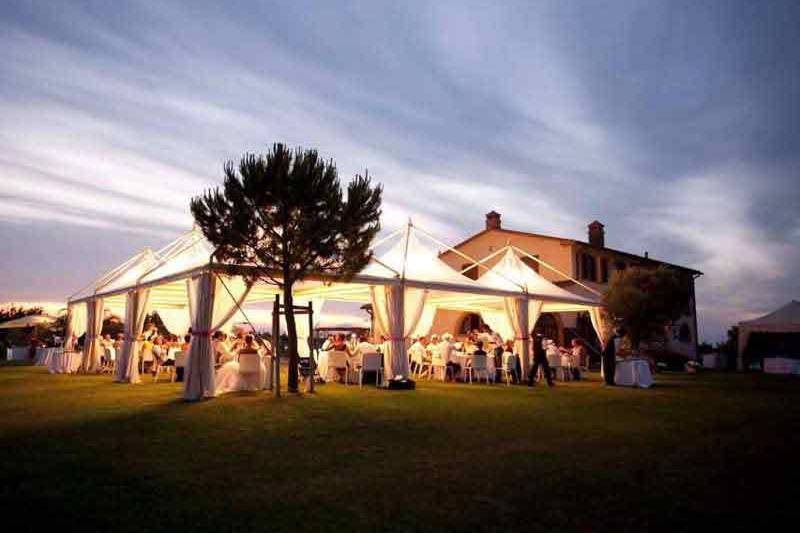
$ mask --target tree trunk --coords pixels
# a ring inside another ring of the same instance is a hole
[[[293,298],[291,285],[284,285],[284,296],[285,312],[288,340],[288,353],[289,357],[288,376],[287,383],[288,391],[294,393],[298,392],[298,373],[299,359],[297,347],[297,332],[295,318],[293,310]]]

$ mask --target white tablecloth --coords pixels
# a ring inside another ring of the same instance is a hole
[[[626,360],[616,363],[615,372],[615,383],[621,386],[625,386],[645,388],[649,388],[653,383],[652,375],[650,371],[650,367],[647,361],[640,359],[633,359],[631,360]]]
[[[785,358],[779,357],[769,357],[763,359],[763,370],[765,373],[776,374],[800,374],[800,359]]]
[[[347,356],[342,352],[338,352],[320,351],[317,363],[317,372],[323,381],[334,380],[334,371],[332,368],[330,374],[328,372],[328,366],[331,361],[331,356],[335,357],[338,363],[338,366],[344,366],[344,362],[347,360]]]
[[[30,352],[30,348],[27,346],[13,346],[15,347],[8,348],[6,358],[10,361],[23,361],[28,360],[28,356]]]
[[[54,354],[48,367],[50,373],[75,373],[79,370],[81,363],[81,352],[73,351],[66,352],[62,351]]]
[[[36,354],[35,364],[38,366],[42,366],[49,367],[50,363],[55,354],[59,352],[63,349],[59,347],[47,347],[45,348],[38,348]]]

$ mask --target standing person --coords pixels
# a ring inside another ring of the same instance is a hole
[[[607,340],[602,352],[602,369],[604,380],[606,385],[611,386],[615,385],[614,377],[615,373],[616,355],[616,346],[618,339],[625,335],[624,328],[620,327],[615,329],[608,340]]]
[[[533,357],[534,363],[528,377],[528,386],[533,387],[535,383],[534,381],[540,365],[542,369],[542,372],[546,379],[549,387],[553,387],[554,385],[552,378],[551,370],[548,362],[546,352],[543,345],[543,339],[541,334],[536,334],[533,343]]]

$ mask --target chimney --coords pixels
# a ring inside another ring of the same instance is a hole
[[[486,230],[501,230],[501,215],[494,211],[492,211],[486,214]]]
[[[596,220],[588,225],[588,240],[590,245],[601,248],[604,248],[604,225]]]

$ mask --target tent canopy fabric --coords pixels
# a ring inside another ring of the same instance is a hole
[[[787,328],[791,331],[800,331],[800,301],[794,300],[776,310],[761,317],[739,323],[739,327],[746,327],[754,331],[763,328]]]
[[[40,325],[46,325],[55,321],[56,319],[47,315],[31,315],[0,323],[0,329],[5,329],[28,328]]]
[[[744,366],[744,362],[743,357],[751,334],[756,333],[787,333],[800,332],[800,301],[793,300],[776,310],[761,317],[739,323],[738,340],[738,355],[737,366],[741,371]]]
[[[511,291],[516,288],[524,291],[531,297],[545,302],[543,312],[584,310],[588,307],[595,307],[601,304],[595,299],[578,295],[562,288],[547,280],[522,261],[511,246],[506,246],[500,261],[481,275],[478,280],[485,285],[499,289]]]
[[[371,303],[370,287],[403,283],[406,287],[428,290],[427,305],[442,309],[478,312],[503,310],[505,297],[523,297],[545,301],[543,312],[586,310],[600,304],[593,299],[574,294],[551,283],[527,266],[509,249],[499,263],[478,279],[474,280],[456,271],[439,258],[438,241],[409,222],[407,226],[393,233],[375,248],[384,248],[382,252],[375,251],[368,265],[349,280],[311,279],[295,284],[293,288],[295,298],[306,299],[319,298],[349,302]],[[74,303],[97,297],[105,298],[105,308],[119,312],[124,309],[126,292],[134,288],[150,287],[150,309],[187,310],[189,297],[185,280],[204,271],[225,267],[211,260],[215,249],[196,227],[156,252],[144,250],[97,280],[89,293],[69,299]],[[278,286],[257,281],[246,296],[245,304],[271,302],[281,291]]]

